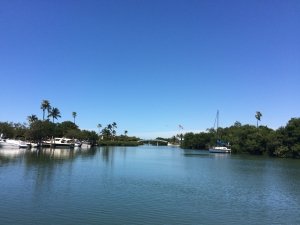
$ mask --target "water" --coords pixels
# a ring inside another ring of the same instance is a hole
[[[229,154],[213,154],[200,150],[183,150],[179,148],[152,146],[145,145],[140,147],[101,147],[90,149],[79,149],[69,150],[65,149],[21,150],[0,150],[0,224],[157,224],[300,224],[300,197],[299,193],[300,181],[300,160],[271,158],[267,157]]]

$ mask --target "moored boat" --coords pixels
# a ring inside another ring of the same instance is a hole
[[[39,148],[40,147],[40,143],[39,142],[35,143],[32,142],[31,145],[32,148]]]
[[[216,147],[209,148],[209,152],[212,153],[231,153],[231,149],[226,146],[214,146]]]
[[[93,143],[89,141],[82,141],[81,143],[81,147],[92,147],[93,145]]]
[[[230,144],[226,142],[222,142],[218,141],[216,142],[216,146],[212,147],[209,148],[209,152],[212,153],[231,153],[231,151]],[[217,122],[217,137],[218,139],[218,134],[219,118],[219,111],[218,109],[216,118]]]
[[[74,141],[75,140],[66,138],[62,137],[64,138],[55,138],[52,140],[51,141],[51,146],[54,147],[61,147],[74,148]]]
[[[74,147],[81,147],[82,143],[79,141],[75,141],[74,143]]]
[[[1,139],[0,142],[0,147],[7,148],[27,148],[27,144],[23,141],[11,139]]]

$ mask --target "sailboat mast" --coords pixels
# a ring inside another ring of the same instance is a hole
[[[218,131],[219,123],[219,110],[217,110],[217,129]]]

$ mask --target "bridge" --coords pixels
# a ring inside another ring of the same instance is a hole
[[[150,144],[150,142],[157,142],[157,146],[158,146],[158,142],[163,142],[168,144],[168,141],[161,140],[157,139],[143,139],[145,140],[140,140],[137,142],[148,142],[149,146]]]

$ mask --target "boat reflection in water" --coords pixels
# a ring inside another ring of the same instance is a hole
[[[13,158],[22,154],[25,154],[23,153],[27,150],[22,148],[20,149],[16,149],[18,148],[13,149],[5,148],[0,148],[0,156],[6,157],[9,158]]]
[[[42,148],[39,150],[35,150],[39,152],[39,154],[47,156],[47,155],[56,159],[72,159],[79,155],[84,154],[88,154],[90,148],[87,148],[83,149],[79,147],[70,148],[66,148],[62,147],[61,148],[57,147],[53,148]]]

